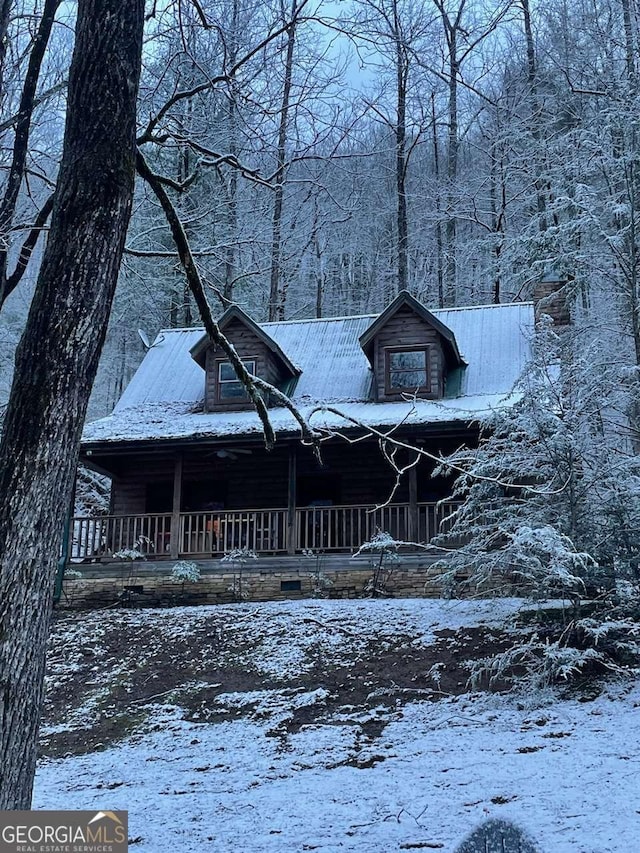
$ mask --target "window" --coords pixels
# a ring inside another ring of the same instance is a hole
[[[237,401],[241,402],[247,400],[247,395],[244,387],[238,379],[232,366],[229,362],[218,362],[218,402],[232,402]],[[255,360],[243,361],[244,366],[249,373],[255,375]]]
[[[428,348],[423,347],[408,349],[386,349],[386,372],[385,377],[386,393],[393,393],[410,392],[418,390],[429,391],[429,384],[428,371],[429,367]]]

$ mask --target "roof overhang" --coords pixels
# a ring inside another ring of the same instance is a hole
[[[263,434],[257,432],[249,434],[218,437],[188,436],[179,438],[84,442],[81,448],[80,462],[104,474],[109,474],[108,470],[100,466],[100,460],[107,457],[126,456],[137,454],[164,455],[185,450],[189,448],[221,448],[225,446],[252,445],[264,445]],[[466,418],[442,422],[422,424],[401,424],[393,428],[393,437],[416,435],[421,439],[430,437],[458,435],[465,436],[480,430],[478,423]],[[277,432],[277,445],[301,444],[300,431],[291,430]],[[332,440],[340,440],[343,434],[356,435],[369,433],[370,427],[347,424],[332,436]],[[384,424],[372,429],[387,432],[391,431],[389,426]],[[372,440],[378,441],[378,436],[372,433]]]

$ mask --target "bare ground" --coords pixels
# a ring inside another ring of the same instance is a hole
[[[300,633],[293,637],[254,606],[243,605],[159,611],[107,611],[57,616],[53,626],[48,665],[47,696],[43,717],[41,756],[54,757],[92,752],[107,747],[137,731],[144,730],[150,711],[163,705],[180,707],[187,720],[210,722],[241,716],[267,714],[259,699],[265,691],[277,691],[281,700],[290,697],[290,713],[283,719],[275,716],[270,734],[284,740],[303,725],[329,721],[344,713],[365,719],[374,709],[385,708],[387,713],[360,721],[361,736],[373,740],[381,735],[393,710],[418,699],[434,700],[468,691],[469,663],[507,648],[514,638],[509,629],[492,626],[434,629],[426,643],[407,629],[396,632],[376,621],[361,626],[338,619],[323,619],[323,613],[298,607],[291,617]],[[284,643],[295,655],[295,664],[272,671],[260,663],[267,632],[274,643]],[[314,691],[323,691],[322,703],[297,704],[294,697]],[[235,701],[236,694],[243,694],[243,701]]]

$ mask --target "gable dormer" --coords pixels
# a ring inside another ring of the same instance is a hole
[[[394,401],[403,399],[414,394],[423,399],[438,399],[444,396],[448,376],[455,369],[464,366],[453,332],[411,295],[403,290],[369,327],[359,339],[361,347],[368,359],[374,375],[373,396],[376,401]]]
[[[236,350],[249,373],[257,376],[279,389],[290,393],[301,371],[297,368],[274,340],[240,308],[234,305],[227,309],[218,322],[219,327]],[[205,384],[204,407],[206,412],[239,410],[251,408],[251,404],[223,350],[212,343],[206,333],[190,350],[191,356],[205,371]]]

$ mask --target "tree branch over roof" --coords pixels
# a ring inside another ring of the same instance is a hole
[[[381,448],[385,457],[397,473],[402,473],[417,464],[418,459],[422,457],[428,459],[453,470],[474,480],[492,483],[510,489],[518,489],[525,493],[537,495],[552,495],[559,494],[567,488],[566,482],[556,489],[538,489],[531,485],[504,481],[494,477],[487,477],[460,466],[441,455],[434,454],[425,449],[398,438],[392,434],[409,418],[410,411],[402,421],[385,431],[365,424],[361,421],[332,406],[318,406],[309,413],[308,418],[310,423],[315,414],[327,412],[344,419],[347,424],[360,428],[365,431],[365,437],[374,437],[378,439]],[[417,455],[413,462],[403,468],[399,468],[393,460],[396,449],[404,449]]]
[[[222,332],[213,316],[195,260],[190,248],[189,242],[177,212],[160,179],[150,168],[142,153],[137,151],[137,170],[155,194],[166,216],[190,288],[201,316],[206,331],[211,341],[224,351],[253,404],[262,424],[267,450],[274,448],[276,437],[269,416],[266,404],[259,391],[265,391],[287,408],[300,426],[303,440],[317,448],[322,433],[313,429],[298,409],[285,394],[270,384],[248,372],[234,347]]]

